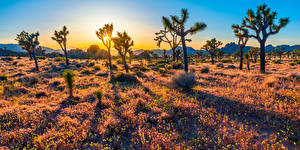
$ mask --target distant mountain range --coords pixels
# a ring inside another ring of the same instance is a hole
[[[275,49],[276,48],[282,47],[286,50],[284,51],[291,51],[294,49],[300,49],[300,45],[291,45],[293,46],[287,45],[279,45],[275,47],[276,46],[271,45],[267,45],[266,48],[266,52],[269,52]],[[228,53],[232,54],[237,50],[239,50],[239,46],[236,43],[232,42],[227,44],[223,47],[221,49],[224,53]],[[2,49],[7,46],[7,50],[11,50],[17,52],[27,52],[21,48],[18,44],[0,44],[0,49]],[[187,51],[188,55],[193,55],[197,53],[199,51],[203,51],[204,53],[208,53],[204,50],[197,50],[191,47],[187,47]],[[60,50],[55,50],[51,48],[45,47],[42,46],[42,48],[46,50],[46,53],[58,52],[61,53],[63,52]],[[159,49],[154,49],[156,50],[150,50],[152,51],[158,55],[163,55],[163,50]],[[143,52],[148,50],[139,49],[137,50],[136,50],[133,52],[137,55]],[[173,53],[171,49],[166,51],[167,55],[172,55]],[[247,46],[243,49],[246,51],[247,51],[251,48],[252,48],[251,46]],[[178,48],[182,50],[182,47],[178,47]]]

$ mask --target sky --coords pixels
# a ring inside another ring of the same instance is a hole
[[[297,12],[300,5],[300,0],[202,0],[0,0],[0,43],[16,43],[15,38],[17,34],[24,30],[31,33],[40,31],[40,41],[41,45],[56,49],[59,49],[59,45],[51,39],[55,30],[61,30],[63,25],[66,25],[70,32],[68,39],[68,49],[77,48],[86,49],[92,44],[99,44],[101,48],[105,48],[95,34],[96,31],[107,23],[114,23],[114,36],[118,30],[120,32],[126,31],[131,36],[135,43],[134,49],[159,49],[154,40],[156,32],[163,28],[161,16],[180,15],[181,8],[187,8],[189,12],[189,18],[186,26],[190,27],[196,22],[204,22],[208,25],[205,30],[188,37],[193,40],[187,45],[197,49],[201,48],[205,41],[215,37],[225,43],[237,41],[231,28],[231,24],[241,24],[243,18],[246,14],[248,9],[256,9],[258,5],[266,3],[271,9],[278,11],[278,18],[285,17],[290,17],[290,23],[277,34],[272,36],[268,39],[267,44],[279,45],[286,44],[291,45],[300,44],[300,13]],[[249,45],[254,46],[258,46],[256,39],[250,39]],[[168,45],[164,44],[160,48],[169,49]]]

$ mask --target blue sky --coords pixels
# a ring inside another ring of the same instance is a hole
[[[300,0],[198,0],[105,0],[107,1],[99,0],[0,0],[0,43],[17,43],[14,41],[15,35],[23,30],[30,32],[40,31],[41,35],[40,40],[42,45],[58,49],[58,45],[50,39],[54,31],[60,29],[65,25],[70,29],[69,48],[86,48],[91,44],[95,44],[100,43],[95,34],[95,31],[106,23],[113,23],[115,27],[115,31],[122,31],[126,30],[133,38],[135,42],[135,48],[152,49],[158,48],[155,43],[154,38],[154,32],[158,31],[162,28],[161,17],[166,16],[180,14],[180,8],[187,8],[190,15],[187,26],[191,26],[195,21],[203,21],[208,25],[207,29],[190,37],[193,41],[189,45],[199,50],[203,43],[207,40],[215,37],[225,43],[236,41],[230,25],[238,23],[240,24],[248,9],[255,9],[259,5],[265,3],[273,10],[277,10],[279,17],[289,17],[291,21],[286,28],[282,29],[278,34],[269,38],[268,44],[280,45],[281,44],[300,44],[300,15],[297,11],[300,5]],[[256,40],[250,40],[249,45],[257,45]],[[162,46],[168,48],[166,44]]]

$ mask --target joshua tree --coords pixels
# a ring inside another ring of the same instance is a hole
[[[129,63],[130,65],[134,56],[134,54],[133,50],[130,49],[128,52],[129,56]]]
[[[297,49],[293,49],[292,54],[291,52],[292,58],[297,59],[297,57],[300,53],[300,51]]]
[[[218,52],[218,47],[222,45],[223,43],[221,41],[217,41],[216,38],[214,38],[205,42],[207,43],[201,48],[209,52],[211,56],[211,61],[213,65],[215,62],[214,58],[217,56]]]
[[[126,56],[130,49],[134,44],[134,43],[129,35],[124,31],[123,33],[118,32],[116,38],[113,38],[114,46],[114,48],[118,51],[119,55],[123,58],[122,59],[126,73],[130,72],[128,70],[128,65],[126,63]]]
[[[60,31],[56,31],[55,29],[54,36],[51,38],[59,44],[64,53],[66,60],[65,58],[66,62],[66,65],[69,65],[69,63],[67,49],[67,36],[69,33],[69,31],[68,31],[66,26],[63,26],[63,29]]]
[[[287,54],[287,58],[289,58],[291,54],[291,52],[290,51],[286,51],[285,54],[286,56]]]
[[[236,58],[240,57],[240,50],[236,50],[234,54],[233,55],[234,59],[238,59]]]
[[[113,28],[113,24],[105,24],[104,27],[99,29],[99,31],[96,31],[96,33],[97,37],[101,40],[105,47],[106,47],[108,51],[109,67],[111,76],[112,74],[112,69],[111,52],[110,53],[111,46],[112,36]]]
[[[69,97],[72,98],[73,98],[73,94],[74,80],[74,75],[72,71],[73,70],[67,70],[63,72],[63,76],[66,84],[69,90]]]
[[[239,67],[241,71],[243,68],[243,58],[244,54],[243,50],[245,47],[247,43],[249,38],[246,36],[244,36],[248,34],[248,30],[243,27],[240,26],[236,24],[237,25],[232,25],[232,27],[234,31],[235,35],[239,40],[238,39],[238,44],[240,48],[240,67]]]
[[[29,55],[33,57],[35,64],[36,71],[40,71],[39,70],[38,62],[36,56],[35,52],[36,54],[36,49],[39,44],[38,38],[40,34],[39,33],[39,32],[34,33],[30,34],[26,33],[28,32],[23,31],[19,34],[18,34],[16,39],[14,40],[17,40],[19,45],[24,49],[28,51]]]
[[[163,57],[166,61],[168,57],[165,49],[163,49]]]
[[[280,61],[282,57],[282,56],[284,53],[284,48],[282,47],[278,48],[275,49],[276,54],[280,57]]]
[[[250,59],[251,57],[252,59],[252,60],[255,64],[257,62],[257,58],[260,52],[260,49],[255,47],[252,48],[251,47],[249,51],[248,51]]]
[[[289,18],[281,18],[279,22],[279,25],[275,24],[275,20],[277,15],[277,12],[271,12],[270,8],[269,7],[268,9],[266,4],[258,6],[256,14],[253,10],[248,10],[248,11],[247,15],[243,21],[242,27],[251,29],[255,33],[253,34],[248,34],[244,35],[244,36],[257,39],[260,44],[260,51],[261,49],[260,56],[260,71],[261,73],[265,73],[265,44],[267,40],[267,38],[271,35],[277,34],[280,30],[288,24],[289,20]]]
[[[250,58],[249,53],[245,53],[245,59],[247,63],[247,68],[250,72],[250,63],[249,65],[250,61]]]
[[[194,34],[205,29],[206,28],[206,24],[201,22],[196,22],[193,27],[192,27],[187,30],[185,30],[185,25],[187,21],[188,16],[188,12],[187,9],[182,9],[181,12],[181,18],[180,18],[177,16],[171,16],[171,21],[170,19],[166,17],[162,17],[163,23],[166,28],[170,31],[172,31],[176,33],[177,35],[181,37],[181,43],[183,48],[184,60],[184,69],[187,74],[188,71],[188,61],[187,57],[186,40],[185,36],[186,36],[189,34]],[[174,24],[172,23],[173,21],[174,23]]]
[[[196,56],[197,54],[197,57],[202,59],[203,57],[203,51],[197,51]]]
[[[26,38],[29,37],[29,33],[24,31],[23,31],[19,34],[17,34],[17,38],[14,40],[20,41],[20,40],[24,41],[28,39]],[[34,59],[32,57],[32,53],[30,49],[29,45],[23,45],[25,44],[19,46],[23,47],[21,48],[24,49],[28,52],[30,60]]]
[[[217,59],[222,59],[224,55],[224,52],[219,49],[217,49],[216,54],[216,56],[219,58]]]

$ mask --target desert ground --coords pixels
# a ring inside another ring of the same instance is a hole
[[[191,62],[190,71],[194,72],[197,83],[190,91],[178,88],[172,84],[173,76],[183,69],[167,69],[170,64],[159,60],[148,62],[144,60],[134,60],[130,66],[130,75],[137,78],[111,82],[104,61],[71,59],[69,68],[65,66],[63,61],[53,58],[39,59],[40,72],[34,72],[34,63],[26,57],[19,58],[13,57],[13,61],[0,60],[1,85],[0,90],[0,147],[12,149],[122,149],[295,149],[299,148],[300,124],[300,65],[290,66],[287,60],[283,60],[281,64],[275,64],[269,61],[266,66],[266,74],[259,73],[259,63],[250,63],[251,71],[246,70],[246,63],[243,70],[227,66],[232,65],[238,67],[238,62],[232,63],[223,63],[224,67],[218,67],[209,63],[201,63]],[[74,96],[70,102],[69,93],[63,78],[63,71],[67,69],[71,69],[75,75]],[[114,75],[124,71],[123,65],[114,60]],[[100,89],[103,93],[103,98],[99,101],[93,93]]]

